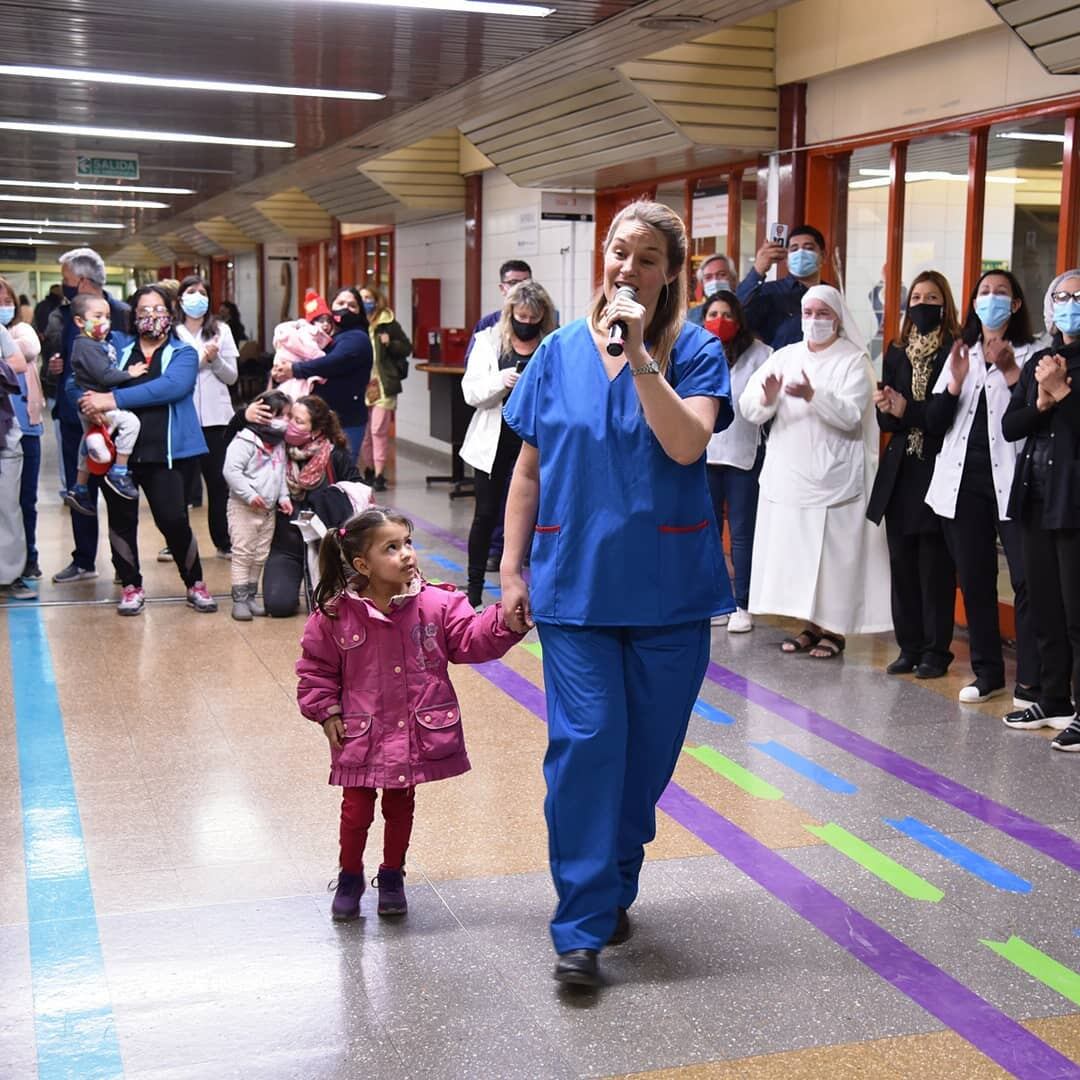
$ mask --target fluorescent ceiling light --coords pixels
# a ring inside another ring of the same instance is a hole
[[[39,234],[81,236],[85,234],[86,229],[56,227],[52,226],[38,226],[32,230]],[[29,227],[25,224],[19,225],[4,225],[0,224],[0,232],[18,232],[25,233]]]
[[[38,246],[66,246],[66,242],[51,240],[45,240],[33,238],[12,238],[0,237],[0,246],[7,245]]]
[[[905,173],[905,181],[909,183],[931,181],[968,182],[968,174],[955,174],[943,171],[915,171]],[[856,181],[849,184],[849,188],[865,188],[887,186],[890,182],[890,170],[884,169],[860,168],[859,175],[873,178],[873,179]],[[1026,182],[1025,178],[1008,176],[995,176],[989,175],[985,178],[987,183],[1018,185]]]
[[[40,67],[27,65],[0,64],[0,75],[6,75],[104,84],[234,93],[356,100],[382,100],[386,95],[377,92],[313,88],[152,76],[69,68]]]
[[[121,230],[127,227],[122,223],[88,222],[56,221],[48,219],[13,219],[0,217],[0,224],[9,225],[18,225],[28,227],[41,227],[56,226],[69,227],[90,230]]]
[[[492,2],[488,0],[330,0],[337,3],[384,8],[398,8],[434,12],[468,13],[533,17],[546,17],[554,13],[557,8],[524,3]]]
[[[70,190],[74,191],[93,190],[134,193],[157,194],[188,195],[196,193],[194,189],[163,187],[119,185],[96,183],[0,179],[0,186],[27,188]]]
[[[41,204],[132,208],[145,209],[161,209],[168,208],[170,204],[153,201],[89,199],[30,195],[16,195],[0,194],[0,202],[11,202]]]
[[[118,128],[63,124],[49,124],[18,121],[0,120],[0,130],[22,131],[35,133],[121,139],[129,141],[150,141],[292,149],[295,143],[285,141],[239,138],[194,133],[166,132],[137,129]]]
[[[1065,140],[1064,134],[1043,133],[1033,132],[1014,131],[1013,132],[996,133],[996,138],[1032,141],[1051,142],[1064,144]]]

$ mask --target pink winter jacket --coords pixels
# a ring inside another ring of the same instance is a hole
[[[398,788],[459,775],[470,769],[464,743],[459,706],[447,669],[447,663],[481,663],[502,657],[521,637],[506,627],[498,603],[477,615],[464,595],[452,586],[423,583],[420,592],[399,602],[387,616],[368,600],[347,594],[339,598],[336,619],[315,611],[307,621],[302,640],[302,658],[297,662],[299,708],[304,716],[319,724],[340,712],[346,733],[341,751],[332,750],[329,783],[345,787]]]

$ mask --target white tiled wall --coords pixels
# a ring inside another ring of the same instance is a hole
[[[414,278],[437,278],[441,280],[441,326],[460,327],[464,326],[465,215],[457,214],[445,217],[398,226],[395,233],[395,315],[408,334],[412,337],[412,282]],[[448,444],[432,439],[429,434],[429,411],[428,378],[423,373],[412,371],[398,400],[397,432],[400,437],[435,450],[449,451]]]
[[[260,339],[260,329],[257,324],[259,307],[258,296],[258,254],[253,251],[233,255],[235,287],[235,296],[229,297],[239,309],[242,322],[250,337]]]

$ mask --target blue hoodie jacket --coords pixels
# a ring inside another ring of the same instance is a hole
[[[162,359],[162,372],[159,377],[138,385],[117,388],[112,392],[117,408],[138,412],[140,408],[170,404],[167,442],[168,464],[207,453],[207,448],[193,400],[193,392],[198,375],[198,356],[193,348],[183,343],[176,336],[169,336]],[[126,369],[137,341],[129,340],[120,353],[119,366]]]

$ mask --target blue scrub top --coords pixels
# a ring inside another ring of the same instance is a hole
[[[735,610],[707,484],[705,454],[691,466],[679,465],[666,454],[646,422],[628,364],[610,381],[586,320],[582,318],[554,332],[538,348],[504,406],[504,421],[525,441],[539,450],[540,480],[538,516],[531,554],[531,607],[537,621],[559,624],[603,626],[664,626],[698,620]],[[667,376],[680,398],[711,397],[720,400],[715,431],[724,430],[733,419],[728,367],[720,341],[700,327],[685,324],[673,350]]]

